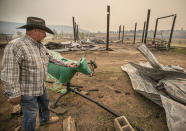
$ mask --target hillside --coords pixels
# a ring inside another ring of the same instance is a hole
[[[25,24],[23,23],[10,22],[4,21],[0,21],[0,34],[16,34],[17,31],[24,32],[26,31],[22,29],[15,29],[23,25]],[[50,29],[54,30],[54,29],[59,33],[63,32],[64,33],[72,33],[73,31],[73,30],[72,26],[62,25],[47,25]],[[88,31],[83,29],[79,29],[80,32],[90,32]]]

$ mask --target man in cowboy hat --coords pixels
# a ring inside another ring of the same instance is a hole
[[[23,37],[13,40],[8,44],[4,50],[3,60],[2,61],[1,79],[6,95],[7,93],[9,98],[8,100],[12,105],[20,104],[21,106],[24,117],[23,118],[22,127],[24,131],[34,131],[36,124],[36,116],[39,108],[39,117],[40,125],[43,125],[47,123],[53,122],[58,120],[58,117],[50,117],[49,109],[48,108],[49,100],[46,91],[45,84],[45,80],[47,73],[47,66],[49,61],[55,64],[72,68],[76,68],[76,65],[73,63],[68,64],[58,59],[51,55],[49,51],[45,48],[41,42],[45,37],[46,33],[54,34],[48,27],[47,28],[43,19],[35,17],[27,17],[27,24],[19,28],[26,29],[26,33]]]

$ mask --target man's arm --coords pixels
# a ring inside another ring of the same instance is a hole
[[[68,67],[72,68],[76,68],[76,64],[72,62],[71,63],[67,63],[61,60],[54,56],[45,48],[46,51],[49,56],[49,61],[57,65]]]
[[[4,51],[2,63],[1,78],[3,86],[4,89],[6,94],[8,94],[9,99],[8,101],[13,104],[18,104],[20,101],[21,92],[20,89],[20,85],[19,81],[20,77],[20,69],[19,64],[21,61],[21,55],[22,53],[21,48],[16,48],[12,43],[7,45]]]

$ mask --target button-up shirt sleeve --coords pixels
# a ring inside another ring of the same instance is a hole
[[[52,55],[49,51],[45,48],[46,51],[49,56],[49,61],[57,65],[68,67],[68,63],[65,62]]]
[[[1,77],[2,83],[6,93],[8,94],[9,98],[15,98],[21,95],[19,79],[20,71],[20,67],[19,65],[21,62],[22,53],[21,48],[17,48],[14,44],[11,43],[7,45],[4,51],[4,53],[2,63]]]

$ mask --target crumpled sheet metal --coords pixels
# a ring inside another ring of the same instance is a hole
[[[182,131],[186,130],[186,70],[178,66],[170,65],[172,66],[165,66],[159,63],[158,61],[150,51],[143,43],[138,49],[144,56],[147,59],[148,63],[144,63],[136,64],[131,62],[121,67],[123,71],[127,72],[131,80],[133,89],[139,93],[143,95],[157,104],[164,108],[165,112],[166,112],[167,124],[170,131]]]
[[[167,124],[170,131],[185,131],[186,129],[186,106],[184,106],[184,105],[177,102],[164,96],[160,95],[161,96],[161,100],[166,113]]]

